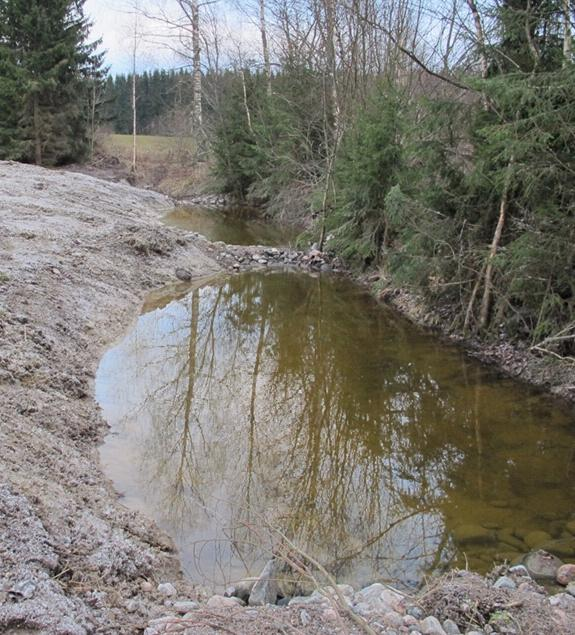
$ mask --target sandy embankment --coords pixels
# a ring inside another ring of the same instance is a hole
[[[174,280],[174,270],[181,265],[198,275],[216,272],[220,267],[191,240],[160,224],[159,218],[172,204],[162,195],[73,173],[52,171],[0,161],[0,630],[16,627],[53,633],[134,632],[144,626],[158,600],[138,590],[142,578],[178,580],[178,565],[168,540],[146,519],[123,508],[99,468],[97,448],[107,430],[92,396],[94,374],[103,349],[126,330],[136,316],[146,290]],[[128,598],[136,610],[126,611]]]

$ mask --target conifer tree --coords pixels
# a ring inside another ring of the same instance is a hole
[[[94,53],[98,43],[87,43],[90,24],[83,14],[84,0],[0,0],[0,137],[0,158],[10,158],[44,164],[53,165],[81,159],[90,147],[88,138],[90,93],[93,88],[93,80],[101,78],[101,55]]]

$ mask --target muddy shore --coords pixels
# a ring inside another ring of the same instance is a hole
[[[66,634],[99,633],[140,633],[157,619],[171,632],[209,633],[225,631],[240,633],[302,632],[307,633],[363,632],[331,607],[306,607],[310,622],[302,625],[302,607],[286,609],[280,618],[270,607],[249,615],[248,610],[215,605],[201,610],[196,625],[172,617],[158,583],[173,582],[179,599],[202,600],[202,594],[184,581],[171,541],[143,516],[127,510],[99,468],[98,448],[108,429],[93,398],[93,380],[102,352],[126,331],[137,315],[144,297],[151,289],[177,281],[176,271],[195,278],[225,270],[236,271],[273,264],[274,258],[256,249],[212,245],[200,237],[165,227],[159,220],[173,204],[162,195],[76,173],[50,171],[20,164],[0,163],[0,632]],[[528,588],[494,592],[489,582],[473,576],[450,581],[419,599],[429,613],[455,617],[463,595],[511,607],[517,624],[533,623],[538,630],[515,632],[569,633],[569,624],[575,623],[575,606],[552,606],[535,583]],[[573,394],[572,376],[567,373],[555,391],[567,397]],[[302,267],[311,265],[301,255],[295,258]],[[393,632],[386,626],[377,632]]]

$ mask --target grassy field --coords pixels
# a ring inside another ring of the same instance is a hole
[[[167,156],[190,155],[194,150],[194,143],[191,137],[177,137],[159,136],[141,135],[137,137],[137,154],[143,160],[155,159],[159,155]],[[101,144],[107,152],[119,158],[131,161],[133,140],[131,135],[110,134],[102,138]]]
[[[139,135],[137,139],[137,182],[141,185],[147,185],[172,196],[183,197],[202,192],[210,188],[210,168],[207,162],[197,160],[194,140],[190,137],[178,137]],[[100,137],[99,144],[105,154],[117,158],[125,170],[129,170],[132,162],[132,146],[133,140],[131,135],[108,134]]]

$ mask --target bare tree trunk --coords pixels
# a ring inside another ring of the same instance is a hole
[[[337,137],[340,125],[340,113],[338,97],[337,78],[337,66],[335,48],[335,22],[336,18],[335,11],[335,0],[324,0],[324,4],[326,23],[326,54],[327,76],[329,85],[331,112],[335,136]]]
[[[133,62],[132,73],[132,111],[133,119],[132,123],[133,129],[133,133],[132,164],[131,168],[132,172],[136,172],[137,164],[137,93],[136,84],[137,80],[136,73],[136,34],[134,34]]]
[[[36,165],[42,165],[42,142],[40,128],[40,123],[39,100],[38,93],[35,91],[33,99],[33,114],[34,136],[35,160]]]
[[[199,4],[198,0],[191,0],[192,31],[193,67],[193,102],[192,125],[192,132],[197,132],[201,130],[202,124],[202,82],[201,59],[201,40],[200,21]]]
[[[271,62],[268,42],[265,9],[265,0],[259,0],[259,5],[260,13],[259,17],[261,38],[264,63],[264,71],[266,82],[268,96],[272,96],[271,71]]]
[[[482,78],[486,79],[488,72],[488,61],[486,51],[486,41],[482,21],[475,0],[466,0],[474,21],[479,55],[480,59],[481,72]]]
[[[96,105],[97,95],[96,84],[96,80],[97,79],[93,78],[92,91],[91,117],[90,128],[90,158],[92,159],[94,155],[95,138],[96,120]]]
[[[563,67],[567,66],[572,60],[572,44],[571,21],[571,17],[570,0],[562,0],[563,8],[564,31],[563,50],[563,56],[564,54]]]
[[[497,253],[507,214],[510,184],[514,161],[512,156],[507,167],[504,188],[500,204],[500,208],[498,221],[492,241],[487,261],[485,272],[485,277],[484,290],[480,312],[479,321],[479,327],[482,331],[486,326],[488,322],[489,310],[491,302],[492,290],[493,262]]]
[[[240,76],[242,84],[243,103],[247,121],[249,131],[253,134],[252,119],[247,97],[247,88],[245,78],[245,74],[243,70],[240,70]]]

